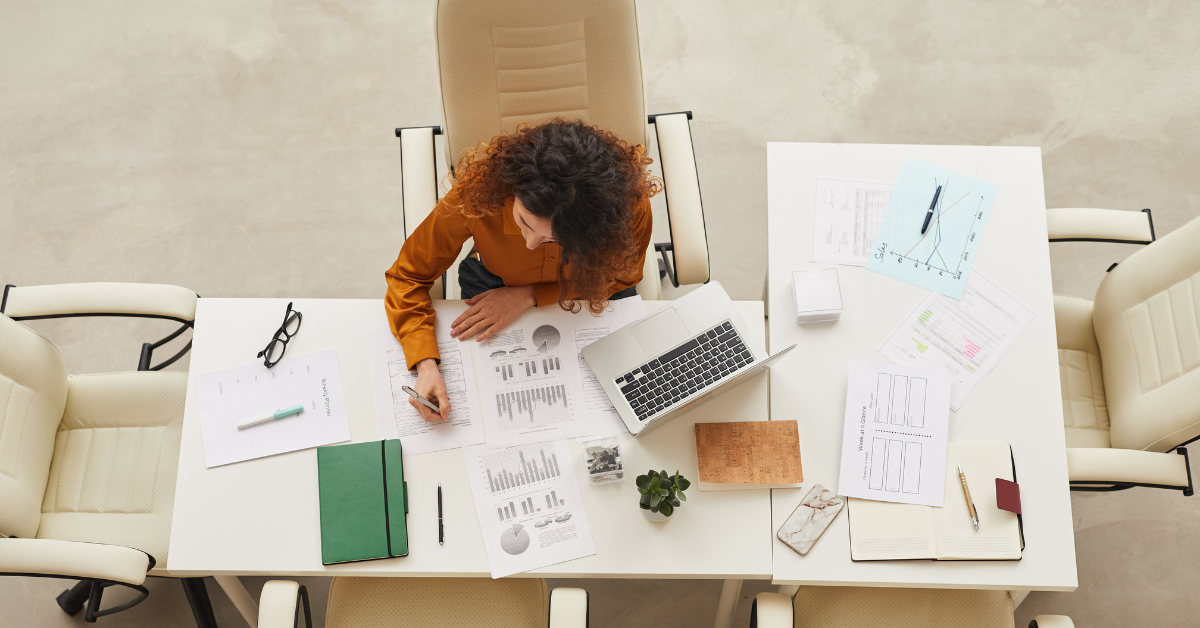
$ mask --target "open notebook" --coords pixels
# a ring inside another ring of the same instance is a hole
[[[937,560],[1020,560],[1024,544],[1020,519],[1017,514],[997,508],[995,478],[1016,481],[1010,445],[1000,443],[974,444],[952,443],[948,445],[944,505],[940,507],[892,503],[851,498],[848,503],[851,555],[853,561],[930,559]],[[957,471],[958,464],[963,467],[980,521],[978,532],[972,527]]]

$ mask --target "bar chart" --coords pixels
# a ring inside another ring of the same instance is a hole
[[[560,384],[551,386],[537,387],[496,394],[495,398],[500,430],[510,430],[544,426],[572,420],[565,385]]]
[[[501,384],[518,383],[542,379],[556,375],[561,371],[561,362],[559,358],[554,356],[542,356],[496,364],[493,368],[496,382]]]
[[[561,473],[556,453],[547,444],[535,444],[496,451],[484,456],[484,467],[490,489],[493,494],[511,489],[528,487],[534,484],[559,477]]]
[[[552,489],[533,492],[510,500],[495,503],[496,514],[500,521],[509,521],[515,519],[523,518],[543,512],[548,512],[566,505],[566,501],[560,498],[557,490]]]

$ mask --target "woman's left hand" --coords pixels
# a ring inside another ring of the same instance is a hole
[[[507,287],[489,290],[465,302],[470,307],[452,323],[451,336],[464,340],[475,337],[478,343],[484,341],[501,331],[511,323],[525,310],[536,305],[536,299],[533,286],[521,286],[519,287]]]

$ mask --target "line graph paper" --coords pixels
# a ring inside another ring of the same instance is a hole
[[[996,194],[997,186],[909,157],[905,162],[875,240],[874,249],[867,264],[868,269],[957,299],[961,298]],[[922,235],[921,228],[939,185],[941,189],[927,231]]]

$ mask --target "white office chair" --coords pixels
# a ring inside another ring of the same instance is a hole
[[[4,288],[0,309],[0,574],[79,579],[79,583],[57,597],[61,609],[73,616],[86,604],[85,622],[129,608],[149,596],[143,583],[147,575],[164,575],[170,533],[187,379],[186,372],[155,372],[183,356],[191,345],[155,367],[150,365],[153,351],[191,328],[198,295],[181,287],[159,285],[100,283]],[[138,372],[67,376],[62,356],[51,342],[16,321],[75,316],[128,316],[170,319],[182,323],[182,328],[157,343],[143,345]],[[216,625],[202,578],[181,579],[200,628]],[[140,592],[137,598],[109,609],[99,608],[105,587],[122,585]]]
[[[508,578],[495,580],[482,578],[373,578],[339,577],[334,579],[330,590],[326,615],[326,628],[547,628],[586,628],[588,624],[588,598],[585,590],[572,588],[556,588],[548,596],[546,581],[536,578]],[[258,628],[292,628],[298,625],[302,610],[306,628],[313,627],[306,588],[291,581],[270,581],[265,584],[260,597]]]
[[[1188,497],[1194,493],[1186,444],[1200,438],[1200,247],[1200,221],[1193,221],[1156,241],[1149,209],[1138,212],[1086,209],[1047,210],[1051,241],[1077,240],[1142,243],[1149,246],[1110,268],[1093,301],[1060,295],[1054,296],[1069,474],[1073,490],[1108,491],[1144,486],[1181,490]]]
[[[946,628],[964,626],[975,628],[1014,628],[1013,604],[1008,592],[982,590],[804,586],[799,589],[793,599],[778,593],[761,593],[756,598],[751,611],[751,628]],[[1073,622],[1067,616],[1039,615],[1030,623],[1029,628],[1073,628]]]
[[[638,293],[647,299],[660,299],[662,278],[654,253],[661,253],[662,271],[674,285],[705,283],[709,280],[709,255],[688,112],[646,116],[635,2],[631,0],[439,0],[435,22],[444,125],[395,129],[401,144],[404,224],[406,237],[421,223],[437,203],[438,186],[434,135],[444,135],[450,176],[462,151],[526,123],[533,125],[558,117],[581,120],[609,131],[629,143],[647,146],[646,123],[655,124],[664,183],[672,243],[651,244]],[[434,285],[430,293],[457,299],[457,264],[443,278],[445,286]],[[470,251],[470,241],[463,248],[459,261]]]

